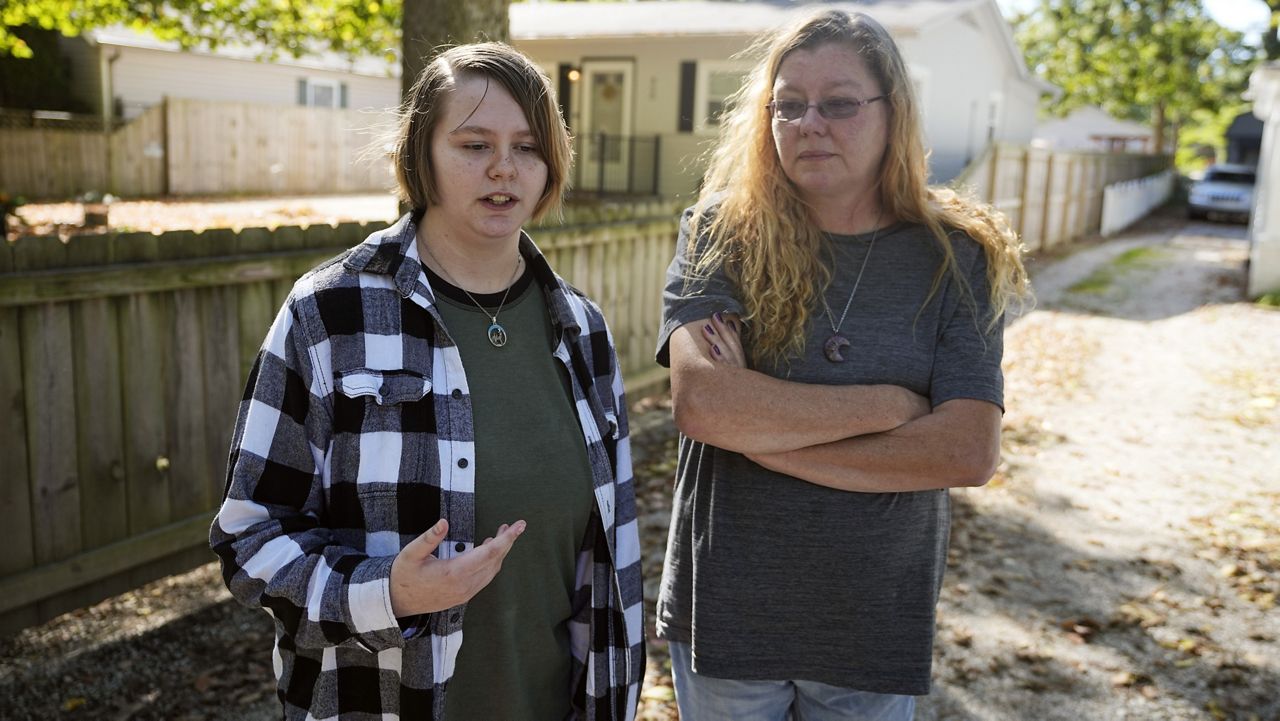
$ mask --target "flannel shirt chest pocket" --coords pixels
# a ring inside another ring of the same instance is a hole
[[[330,462],[329,508],[334,526],[364,535],[367,541],[379,533],[392,532],[417,535],[439,519],[439,490],[426,471],[434,462],[436,427],[431,377],[414,369],[377,370],[358,368],[335,372],[334,431]],[[399,543],[388,543],[386,549],[366,548],[374,556],[398,552]]]

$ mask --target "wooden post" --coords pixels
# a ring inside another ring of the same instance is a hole
[[[599,144],[597,155],[597,182],[598,184],[596,189],[597,195],[603,195],[605,190],[605,160],[607,153],[607,136],[602,132],[598,134]]]
[[[1041,248],[1047,248],[1052,244],[1053,240],[1050,235],[1050,222],[1052,214],[1053,192],[1055,183],[1054,166],[1055,153],[1050,149],[1046,159],[1045,187],[1043,195],[1043,205],[1040,234],[1041,238]]]
[[[172,141],[170,135],[170,115],[172,108],[167,95],[162,97],[161,127],[160,134],[162,145],[163,158],[161,182],[161,194],[168,198],[171,194],[171,168],[173,160],[170,150]]]
[[[998,206],[998,189],[997,185],[999,176],[998,172],[999,166],[999,143],[992,143],[989,158],[990,168],[989,172],[988,189],[989,196],[988,201],[992,206]]]
[[[114,158],[112,138],[112,132],[113,120],[104,120],[102,131],[103,156],[105,160],[105,178],[104,187],[99,190],[104,193],[119,194],[118,189],[114,181],[115,176],[114,167]]]
[[[1031,176],[1030,172],[1032,152],[1030,148],[1022,148],[1023,155],[1021,166],[1022,175],[1019,193],[1019,208],[1018,233],[1025,238],[1028,224],[1028,204]]]
[[[1073,213],[1073,207],[1077,201],[1077,197],[1074,186],[1075,182],[1075,169],[1081,161],[1079,157],[1072,156],[1068,159],[1067,174],[1062,190],[1063,201],[1062,206],[1062,215],[1060,221],[1057,242],[1066,242],[1072,240],[1075,234],[1069,228],[1069,223]]]

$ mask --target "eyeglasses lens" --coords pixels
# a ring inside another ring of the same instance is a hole
[[[803,117],[809,107],[816,107],[820,115],[829,120],[847,119],[856,116],[861,106],[865,102],[846,98],[831,98],[812,105],[794,100],[776,100],[771,103],[774,117],[783,121],[794,121]]]

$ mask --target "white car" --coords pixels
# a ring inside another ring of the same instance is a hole
[[[1231,164],[1216,164],[1207,168],[1201,180],[1195,182],[1190,189],[1188,201],[1188,216],[1193,219],[1202,219],[1214,214],[1249,217],[1252,209],[1257,170],[1254,166]]]

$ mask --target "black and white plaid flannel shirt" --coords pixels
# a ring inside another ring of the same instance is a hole
[[[450,532],[436,552],[444,560],[474,547],[474,433],[468,383],[459,352],[446,333],[417,254],[414,219],[410,215],[300,278],[274,322],[251,372],[234,432],[226,496],[211,528],[211,545],[221,559],[225,582],[239,601],[268,610],[276,624],[275,672],[286,718],[442,719],[445,693],[463,637],[465,605],[400,621],[392,613],[388,580],[394,554],[444,516]],[[553,353],[569,371],[576,410],[593,474],[596,506],[579,555],[570,632],[574,661],[572,701],[577,718],[631,720],[635,714],[644,666],[640,553],[623,387],[612,340],[599,308],[556,275],[528,237],[522,234],[520,248],[546,295],[558,344]]]

